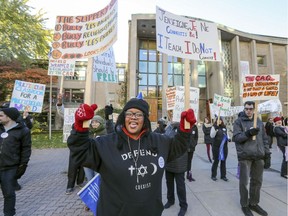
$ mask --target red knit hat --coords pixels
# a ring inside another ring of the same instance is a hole
[[[275,124],[277,121],[282,121],[282,118],[280,117],[275,117],[273,120]]]

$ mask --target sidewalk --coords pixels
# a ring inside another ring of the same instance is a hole
[[[26,174],[18,181],[22,186],[22,190],[16,192],[16,206],[17,216],[93,216],[92,212],[85,212],[83,203],[77,195],[79,188],[76,188],[72,195],[65,195],[67,180],[68,157],[69,153],[68,149],[45,149],[43,150],[33,150],[31,159]],[[234,142],[229,145],[229,150],[227,162],[227,177],[230,182],[225,182],[219,179],[215,182],[210,179],[211,165],[207,159],[206,152],[206,147],[203,143],[197,145],[192,163],[193,177],[197,180],[194,182],[186,182],[187,188],[187,194],[188,206],[187,216],[243,216],[239,203],[238,180],[236,177],[237,165],[236,152]],[[287,180],[281,177],[279,172],[282,159],[282,155],[274,144],[271,150],[272,154],[272,165],[270,169],[264,171],[264,177],[261,195],[260,205],[268,212],[270,216],[287,216]],[[163,216],[177,216],[179,209],[177,194],[175,204],[168,209],[164,209]],[[165,178],[163,178],[163,203],[166,203],[166,189]],[[2,215],[3,205],[3,196],[0,196],[0,215]]]

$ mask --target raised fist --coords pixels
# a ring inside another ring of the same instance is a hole
[[[190,132],[192,128],[196,122],[196,119],[193,109],[188,109],[187,111],[183,111],[181,114],[180,126],[180,130],[184,132]],[[189,128],[187,129],[185,129],[185,119],[189,124]]]
[[[75,115],[75,121],[74,126],[75,130],[81,132],[87,131],[90,129],[86,128],[83,128],[83,121],[92,119],[94,115],[94,111],[97,109],[97,105],[96,104],[92,104],[90,107],[88,104],[81,104],[79,108],[76,110]]]
[[[114,111],[112,104],[108,105],[106,105],[105,108],[104,113],[105,111],[105,119],[108,120],[110,115],[114,114],[113,113],[113,109]]]

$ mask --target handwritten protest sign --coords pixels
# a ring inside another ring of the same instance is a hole
[[[185,111],[184,104],[184,86],[175,86],[177,87],[172,87],[167,89],[166,91],[166,95],[167,93],[170,95],[169,102],[169,109],[172,110],[173,108],[173,121],[180,121],[181,113],[184,109]],[[193,109],[195,114],[197,114],[199,109],[199,88],[191,87],[190,88],[190,105],[189,107]]]
[[[175,105],[176,88],[176,86],[172,87],[166,89],[167,105],[167,110],[173,110]]]
[[[274,99],[276,100],[269,100],[262,103],[258,104],[258,113],[261,114],[274,113],[278,113],[282,112],[282,105],[279,99]],[[225,117],[229,117],[234,115],[238,115],[240,112],[244,110],[244,106],[231,106],[229,109],[222,112],[221,116]],[[209,105],[211,116],[219,115],[218,114],[218,110],[216,106],[212,103],[209,104]]]
[[[117,27],[118,5],[118,0],[111,0],[107,6],[101,10],[95,13],[87,15],[73,16],[57,16],[56,19],[55,31],[53,37],[51,56],[50,59],[57,60],[74,60],[84,58],[89,58],[94,56],[99,55],[106,51],[114,44],[117,39]],[[49,69],[50,75],[53,71]],[[51,62],[51,64],[56,62]]]
[[[280,76],[278,75],[253,75],[249,74],[251,75],[246,75],[242,85],[243,91],[242,98],[243,96],[243,101],[247,101],[264,100],[278,99],[279,97],[279,80]]]
[[[111,48],[103,54],[93,57],[93,69],[92,67],[93,75],[93,81],[99,82],[103,82],[118,83],[118,80],[116,67],[114,53],[113,48]]]
[[[230,110],[231,104],[231,98],[223,96],[216,94],[214,94],[214,96],[213,103],[215,107],[217,110],[217,117],[220,113],[220,116],[224,115],[224,112],[228,112]]]
[[[182,58],[187,59],[207,61],[221,61],[220,51],[219,47],[218,32],[217,27],[215,23],[189,18],[182,16],[175,15],[156,6],[156,30],[157,50],[168,55]]]
[[[70,134],[70,132],[72,128],[72,124],[74,123],[75,119],[75,113],[77,109],[78,108],[64,108],[64,115],[63,132],[63,143],[67,142],[67,139]]]
[[[74,76],[75,66],[75,60],[63,59],[49,59],[49,66],[48,75],[61,76]]]
[[[13,91],[10,103],[10,107],[15,107],[20,111],[28,110],[30,112],[41,113],[42,111],[43,103],[45,92],[45,85],[41,84],[28,82],[17,80],[15,80]]]

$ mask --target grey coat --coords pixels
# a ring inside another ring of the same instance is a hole
[[[238,118],[234,123],[233,128],[233,137],[232,139],[235,143],[237,152],[238,160],[254,160],[263,159],[265,155],[266,154],[270,154],[268,141],[264,126],[261,120],[257,118],[257,127],[259,128],[259,132],[256,136],[255,140],[251,139],[253,138],[245,135],[245,131],[246,131],[252,127],[253,127],[253,119],[254,118],[250,119],[244,114]]]
[[[281,126],[275,126],[273,130],[277,140],[277,145],[280,146],[287,146],[287,134],[284,130],[284,127],[280,125]]]

